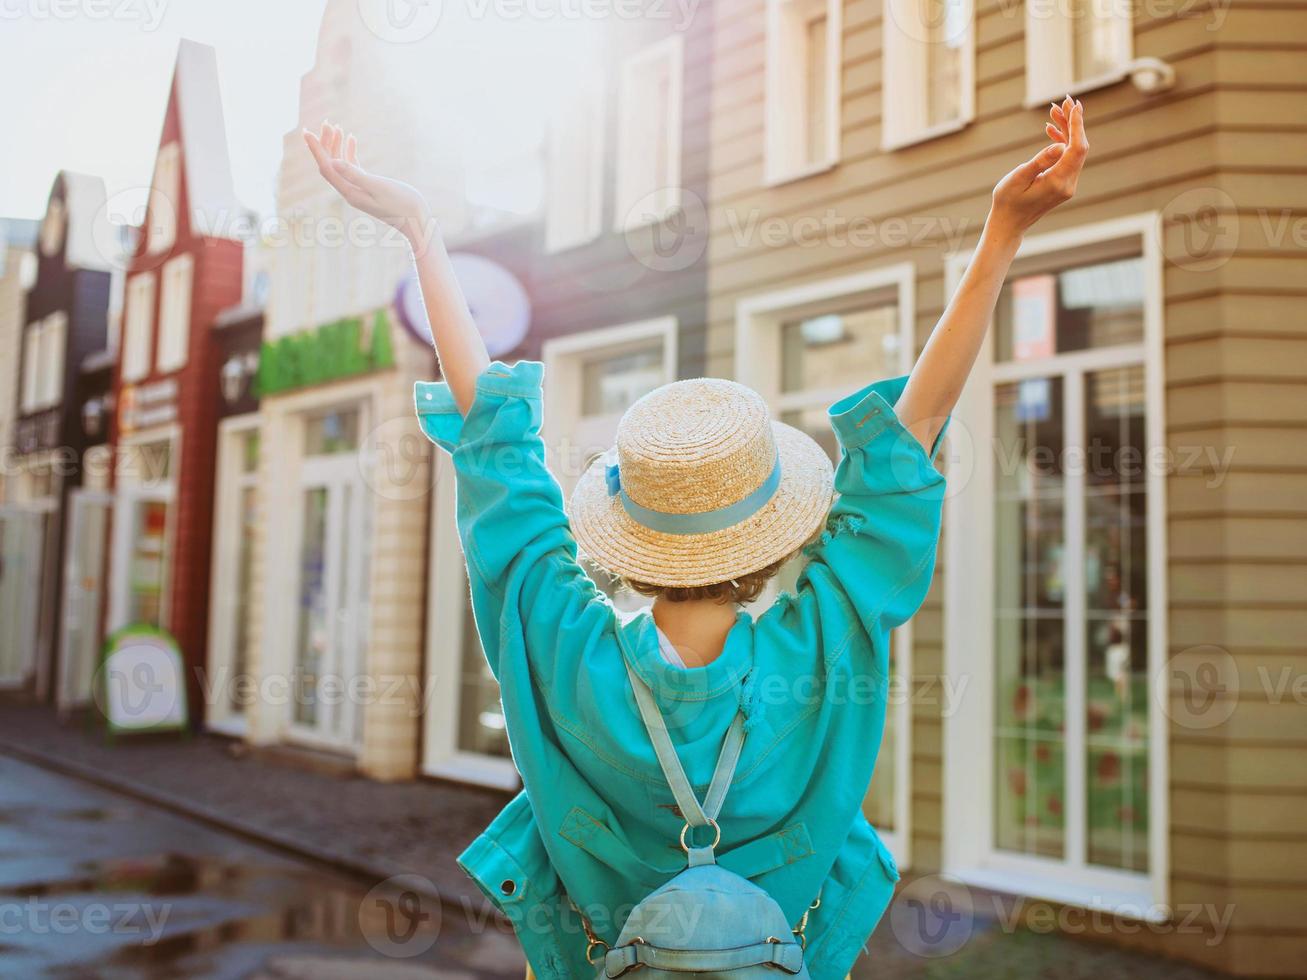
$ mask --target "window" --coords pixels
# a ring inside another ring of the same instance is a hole
[[[882,146],[889,150],[958,130],[974,117],[974,47],[972,0],[886,0],[882,93],[883,119]]]
[[[37,378],[37,400],[39,408],[46,408],[56,405],[61,401],[63,394],[67,329],[67,315],[62,312],[55,312],[44,319],[40,333],[39,346],[39,368]]]
[[[549,133],[546,215],[546,246],[549,251],[558,251],[590,241],[599,235],[602,225],[604,171],[604,92],[602,79],[596,78],[582,88],[575,98],[563,101]]]
[[[780,420],[812,435],[835,460],[838,451],[826,410],[831,403],[875,381],[904,374],[910,369],[914,352],[914,268],[909,262],[744,299],[737,309],[735,370],[737,379],[759,391]],[[880,754],[863,809],[901,866],[910,865],[912,744],[910,698],[900,696],[912,675],[912,623],[894,630],[890,647],[890,702]],[[795,561],[783,568],[777,579],[778,589],[793,589],[803,562]]]
[[[168,261],[162,268],[162,287],[159,334],[156,367],[160,373],[172,372],[184,366],[187,358],[189,337],[193,270],[193,256],[185,254]]]
[[[842,8],[840,0],[769,0],[767,28],[766,130],[766,176],[769,183],[801,177],[831,167],[839,157]]]
[[[663,221],[679,206],[681,197],[680,180],[683,38],[679,35],[674,35],[643,50],[626,61],[622,68],[617,162],[615,228],[622,231]]]
[[[21,408],[24,413],[35,411],[39,405],[40,356],[42,324],[38,322],[28,325],[24,333],[23,350],[23,374],[21,398]]]
[[[1081,92],[1120,80],[1126,73],[1133,54],[1131,5],[1114,0],[1069,0],[1065,3],[1028,3],[1026,7],[1026,102],[1028,106],[1041,105],[1070,93]]]
[[[127,306],[124,320],[125,330],[121,369],[122,380],[130,382],[140,380],[149,375],[155,292],[155,278],[153,273],[144,273],[130,280],[127,289]]]
[[[994,449],[976,453],[970,478],[948,502],[947,568],[989,568],[990,574],[946,581],[946,671],[964,659],[981,686],[946,721],[946,784],[945,869],[972,883],[1083,905],[1144,907],[1165,900],[1165,723],[1153,705],[1153,680],[1165,662],[1165,473],[1148,462],[1151,447],[1162,444],[1159,275],[1152,221],[1146,217],[1027,240],[998,302],[990,343],[958,411],[972,420],[972,443]]]
[[[180,145],[173,141],[159,150],[154,178],[149,196],[147,233],[149,254],[164,253],[172,249],[176,241],[180,208]]]

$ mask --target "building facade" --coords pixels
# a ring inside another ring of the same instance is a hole
[[[105,189],[99,178],[63,171],[56,176],[40,228],[35,276],[24,298],[21,340],[16,346],[18,369],[15,387],[6,393],[14,399],[11,447],[7,457],[4,545],[6,572],[2,665],[4,685],[25,690],[44,701],[53,694],[60,633],[60,619],[70,495],[81,484],[86,441],[76,391],[82,360],[106,348],[108,315],[113,285],[113,238],[104,232]]]
[[[35,277],[37,260],[35,250],[39,224],[34,220],[0,219],[0,335],[0,450],[5,453],[4,465],[0,469],[0,505],[5,501],[5,482],[9,468],[9,455],[12,451],[13,419],[18,406],[13,394],[18,389],[21,343],[26,292],[30,288]]]
[[[454,238],[455,255],[489,259],[523,285],[529,307],[530,330],[510,348],[491,351],[505,360],[536,358],[545,364],[544,434],[550,465],[567,495],[590,461],[612,445],[620,414],[640,396],[666,382],[703,373],[707,288],[706,269],[710,15],[706,4],[686,31],[660,20],[605,21],[594,59],[578,74],[583,82],[550,122],[543,155],[546,194],[541,214],[490,236]],[[517,787],[496,686],[480,649],[470,611],[465,569],[456,533],[452,466],[440,455],[431,503],[424,683],[430,694],[424,717],[422,773],[505,788]],[[462,282],[475,315],[488,284],[474,274]],[[600,585],[612,594],[614,585],[599,569],[591,569]],[[630,595],[617,595],[620,605],[643,605]]]
[[[945,452],[950,488],[936,581],[923,610],[895,636],[890,731],[866,805],[910,879],[942,871],[979,903],[989,891],[1048,900],[1062,908],[1117,911],[1100,930],[1113,939],[1244,975],[1300,975],[1307,887],[1301,756],[1307,723],[1301,700],[1278,697],[1264,670],[1297,671],[1307,586],[1303,570],[1303,468],[1289,437],[1303,426],[1304,344],[1297,309],[1302,246],[1284,233],[1304,184],[1282,154],[1302,138],[1282,121],[1304,85],[1293,42],[1307,27],[1302,10],[1232,7],[1220,25],[1167,8],[1040,8],[951,0],[938,9],[919,0],[723,0],[717,4],[712,59],[707,369],[757,387],[780,417],[825,438],[824,406],[853,387],[907,371],[943,310],[980,232],[994,182],[1038,149],[1048,102],[1069,91],[1086,102],[1093,150],[1077,196],[1029,234],[1002,295],[987,346],[960,403]]]
[[[269,289],[257,382],[260,398],[257,494],[262,516],[250,547],[249,675],[267,692],[245,711],[245,738],[258,745],[285,744],[329,754],[380,780],[413,778],[420,753],[421,664],[430,452],[412,422],[412,383],[435,371],[431,343],[401,326],[395,300],[413,268],[408,244],[384,226],[350,209],[321,178],[299,132],[329,117],[358,135],[368,166],[426,190],[443,225],[459,227],[462,207],[458,172],[424,142],[434,126],[394,100],[386,63],[391,48],[364,28],[355,2],[331,0],[324,12],[315,63],[300,85],[299,125],[287,133],[278,185],[276,226],[269,243]]]
[[[162,128],[144,220],[126,270],[121,344],[114,380],[112,429],[114,502],[109,561],[109,589],[106,632],[141,624],[165,629],[176,639],[188,671],[188,701],[192,718],[203,717],[215,448],[219,394],[215,367],[218,351],[211,327],[217,313],[241,300],[243,277],[242,211],[233,193],[215,50],[184,39],[180,44]]]

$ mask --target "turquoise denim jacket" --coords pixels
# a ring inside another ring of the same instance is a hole
[[[511,749],[525,788],[460,858],[460,865],[513,924],[528,960],[541,980],[592,976],[579,909],[604,941],[613,942],[633,905],[685,866],[678,840],[683,827],[640,718],[623,664],[624,655],[653,690],[696,791],[703,793],[731,719],[743,708],[748,735],[721,817],[720,863],[764,887],[794,924],[820,894],[806,929],[808,968],[815,979],[844,977],[890,901],[898,875],[893,859],[860,811],[883,734],[888,690],[888,633],[917,611],[932,578],[946,480],[892,411],[907,379],[880,381],[830,407],[830,421],[842,448],[828,528],[805,550],[808,560],[793,594],[784,594],[755,620],[742,610],[717,660],[701,668],[675,668],[663,660],[650,614],[622,618],[580,566],[559,486],[547,470],[541,430],[541,363],[493,364],[478,379],[474,404],[464,420],[446,384],[418,382],[416,410],[426,436],[451,454],[456,471],[458,526],[469,573],[473,610],[485,655],[499,683]]]

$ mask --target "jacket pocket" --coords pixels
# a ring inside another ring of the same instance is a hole
[[[644,861],[604,823],[579,807],[574,807],[565,818],[559,832],[562,837],[625,877],[652,890],[685,868],[685,860],[661,866]],[[717,855],[717,862],[721,867],[747,879],[752,879],[807,857],[814,852],[806,824],[800,822]]]

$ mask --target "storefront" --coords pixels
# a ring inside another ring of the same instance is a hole
[[[258,369],[261,427],[256,434],[232,422],[231,445],[253,453],[250,438],[257,439],[257,477],[249,486],[262,516],[254,533],[250,562],[249,618],[258,634],[246,637],[246,655],[259,696],[244,710],[246,736],[255,743],[281,742],[348,757],[366,774],[379,778],[411,778],[416,763],[423,572],[430,465],[428,451],[412,425],[411,382],[431,371],[431,352],[404,335],[390,306],[263,342]],[[223,476],[245,486],[245,470],[235,464]],[[233,559],[226,575],[239,575],[239,561]]]
[[[261,430],[257,376],[264,318],[261,305],[246,305],[222,312],[213,325],[218,353],[215,363],[219,401],[211,582],[210,589],[208,659],[205,688],[208,693],[206,726],[232,736],[245,734],[245,711],[252,699],[249,646],[252,600],[254,544],[262,512],[258,480]]]
[[[113,352],[103,351],[85,360],[80,369],[77,390],[79,416],[86,443],[81,462],[82,485],[70,492],[68,503],[67,536],[64,551],[64,584],[60,622],[59,665],[55,701],[61,714],[84,708],[92,701],[92,685],[103,640],[102,626],[105,610],[108,539],[113,498],[110,489],[113,465],[108,444],[112,403]]]
[[[0,542],[4,563],[0,576],[0,686],[33,692],[42,701],[55,692],[64,570],[63,549],[66,540],[69,496],[83,482],[83,457],[87,444],[77,392],[80,367],[86,357],[105,348],[112,281],[109,258],[101,253],[106,237],[96,234],[95,223],[103,219],[104,189],[100,179],[61,171],[55,180],[39,233],[36,275],[25,301],[17,378],[12,453],[7,457],[6,503],[0,509]]]

